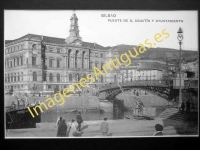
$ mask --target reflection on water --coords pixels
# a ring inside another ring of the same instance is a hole
[[[83,120],[87,121],[92,120],[103,120],[104,117],[107,117],[109,121],[110,120],[122,119],[125,117],[123,116],[128,116],[132,118],[132,111],[130,110],[125,112],[124,113],[124,114],[115,115],[111,112],[106,112],[102,114],[99,113],[101,112],[83,112],[81,113]],[[72,120],[72,119],[76,119],[76,117],[77,113],[75,112],[68,113],[62,112],[61,111],[56,113],[56,111],[52,111],[48,110],[50,111],[45,111],[45,112],[41,114],[41,122],[56,122],[57,118],[60,116],[61,116],[68,122]],[[156,117],[166,109],[163,108],[156,108]]]

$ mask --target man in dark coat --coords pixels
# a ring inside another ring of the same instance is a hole
[[[182,113],[184,113],[185,107],[185,102],[184,101],[181,103],[181,107]]]
[[[155,125],[156,133],[155,132],[153,136],[162,136],[163,135],[162,130],[163,130],[163,126],[161,124],[157,124]]]
[[[83,121],[81,116],[81,112],[78,112],[78,116],[77,114],[76,118],[78,125],[77,130],[80,131],[81,131],[81,124]]]
[[[65,119],[63,119],[60,123],[58,127],[57,136],[58,137],[65,137],[66,136],[67,126],[65,122]]]

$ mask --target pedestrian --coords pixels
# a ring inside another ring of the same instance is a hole
[[[185,107],[185,102],[184,101],[181,103],[181,107],[182,113],[184,113]]]
[[[157,124],[155,125],[156,133],[155,132],[153,136],[162,136],[163,135],[162,130],[163,130],[163,126],[159,124]]]
[[[73,118],[70,126],[69,129],[68,133],[69,131],[69,137],[80,136],[81,136],[82,132],[77,131],[76,124],[74,119]]]
[[[62,117],[60,115],[57,120],[56,125],[59,125],[62,121]]]
[[[76,118],[78,125],[77,130],[80,131],[81,131],[81,124],[83,121],[81,116],[81,112],[79,111],[76,117]]]
[[[107,122],[107,118],[104,118],[104,120],[101,124],[101,131],[103,136],[107,136],[108,134],[109,126]]]
[[[186,103],[187,112],[190,113],[190,102],[189,99]]]
[[[65,119],[64,119],[61,121],[60,122],[58,126],[57,137],[66,137],[67,126],[65,122]]]

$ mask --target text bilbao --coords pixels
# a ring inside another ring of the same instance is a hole
[[[80,92],[82,87],[83,88],[88,87],[88,85],[94,83],[97,79],[98,81],[99,75],[105,76],[108,72],[113,70],[113,68],[118,69],[123,63],[125,66],[129,66],[130,65],[132,61],[130,60],[133,58],[135,58],[146,51],[148,49],[152,48],[152,44],[153,45],[149,40],[150,39],[146,39],[144,42],[144,44],[138,44],[136,48],[135,46],[132,51],[130,50],[120,55],[120,56],[118,59],[115,54],[114,57],[114,58],[109,60],[109,63],[105,63],[102,67],[102,70],[96,67],[93,68],[94,72],[94,76],[90,75],[92,74],[87,74],[86,78],[81,78],[78,83],[72,83],[68,88],[64,88],[62,94],[61,92],[57,92],[52,98],[47,95],[46,94],[46,99],[47,105],[43,102],[33,108],[34,112],[35,110],[36,115],[38,115],[36,108],[39,108],[42,113],[43,111],[44,110],[40,107],[43,105],[47,111],[49,106],[49,108],[51,108],[56,105],[55,102],[59,103],[59,106],[62,106],[65,102],[65,97],[68,98],[72,96],[72,94],[75,94],[77,90],[77,88]],[[158,33],[154,35],[154,41],[155,39],[154,45],[155,43],[156,42],[162,42],[164,38],[166,39],[170,36],[169,33],[166,32],[166,29],[165,29],[160,33]],[[31,113],[32,117],[35,117],[29,107],[28,108],[29,112]],[[54,97],[54,101],[53,99]]]

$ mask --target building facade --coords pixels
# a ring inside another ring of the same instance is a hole
[[[100,69],[105,62],[113,55],[109,48],[104,47],[96,43],[90,43],[82,41],[82,39],[79,34],[78,19],[75,13],[70,19],[71,23],[70,25],[69,36],[65,39],[32,34],[28,34],[20,38],[13,40],[9,40],[5,41],[5,91],[8,91],[12,89],[19,92],[24,92],[37,93],[42,91],[44,92],[53,91],[55,88],[60,89],[67,87],[72,83],[78,82],[81,77],[86,77],[87,74],[94,74],[93,69],[94,65]],[[118,75],[116,70],[104,76],[99,77],[99,79],[95,84],[99,83],[112,82],[118,79]],[[114,52],[118,55],[117,51]]]
[[[121,80],[121,82],[140,80],[162,80],[164,70],[152,68],[141,68],[138,66],[127,66],[129,67],[122,66],[120,70]]]

